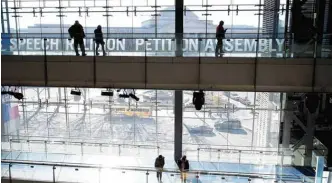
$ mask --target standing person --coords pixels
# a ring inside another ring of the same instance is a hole
[[[181,178],[182,182],[186,183],[187,179],[187,171],[189,171],[189,162],[186,157],[185,154],[177,163],[179,168],[181,172]]]
[[[161,155],[160,155],[156,158],[155,163],[155,167],[157,170],[157,178],[160,183],[162,182],[162,171],[165,164],[165,161],[163,156]]]
[[[220,22],[216,29],[216,35],[217,43],[215,51],[215,56],[218,57],[218,55],[222,53],[223,53],[223,39],[225,38],[225,34],[227,30],[228,29],[224,29],[223,24],[224,26],[224,22],[222,21],[220,21]],[[219,52],[220,50],[220,53]]]
[[[97,29],[94,30],[95,37],[96,47],[96,53],[97,57],[99,55],[98,51],[99,47],[99,45],[101,45],[103,53],[103,56],[107,55],[106,54],[105,49],[104,47],[105,43],[103,39],[103,37],[102,28],[100,24],[99,26],[98,24]]]
[[[82,26],[79,22],[79,21],[76,20],[74,24],[68,29],[68,31],[70,35],[70,37],[74,39],[74,47],[76,55],[76,56],[80,56],[80,54],[78,52],[78,45],[80,45],[81,53],[82,51],[82,56],[86,56],[84,44],[83,38],[85,38],[85,34]]]

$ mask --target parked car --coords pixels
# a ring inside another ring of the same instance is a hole
[[[238,101],[242,98],[237,94],[235,93],[231,93],[231,94],[230,98],[236,101]]]
[[[241,98],[240,97],[239,102],[245,105],[249,105],[252,103],[247,99],[249,98],[243,98],[245,99]]]
[[[154,100],[158,99],[158,101],[172,101],[174,99],[173,94],[172,92],[168,91],[158,91],[157,93],[154,91],[148,91],[144,93],[143,92],[143,97],[144,101],[156,101]]]
[[[229,129],[232,130],[236,129],[240,129],[242,128],[241,121],[237,119],[228,119],[230,120],[225,120],[219,121],[214,124],[214,127],[218,130],[225,130]]]
[[[193,133],[201,133],[208,134],[213,133],[213,128],[212,128],[208,126],[202,125],[203,126],[194,127],[189,129],[190,132]]]

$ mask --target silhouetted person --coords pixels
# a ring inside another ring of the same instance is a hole
[[[160,155],[156,158],[155,163],[155,167],[157,170],[157,178],[159,182],[162,182],[162,170],[165,164],[165,161],[163,156],[161,155]]]
[[[223,24],[224,26],[224,22],[222,21],[220,21],[220,22],[216,29],[216,35],[217,43],[215,51],[215,56],[218,57],[218,55],[223,53],[223,39],[225,38],[225,34],[227,30],[228,29],[224,29]]]
[[[97,57],[99,55],[98,51],[99,47],[99,45],[101,45],[103,53],[103,56],[107,55],[106,54],[105,49],[104,47],[105,43],[103,39],[103,35],[101,26],[99,25],[98,24],[97,29],[94,30],[95,37],[96,47],[96,53]]]
[[[74,39],[74,47],[76,55],[76,56],[80,56],[80,54],[78,52],[78,45],[80,45],[81,53],[82,51],[82,56],[86,56],[84,44],[83,38],[85,38],[85,34],[82,25],[76,20],[74,24],[68,29],[68,31],[70,35],[70,37]]]
[[[187,179],[187,173],[189,170],[189,162],[186,158],[186,156],[184,156],[179,160],[178,160],[177,164],[181,172],[181,178],[184,183],[186,183]]]

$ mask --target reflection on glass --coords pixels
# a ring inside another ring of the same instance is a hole
[[[3,7],[4,12],[8,12],[8,24],[7,33],[11,35],[2,54],[43,55],[44,46],[48,55],[74,55],[71,42],[68,33],[68,28],[76,19],[82,24],[87,36],[85,41],[87,54],[92,56],[94,47],[93,32],[97,25],[102,25],[105,38],[107,55],[120,55],[143,56],[147,50],[147,56],[174,56],[175,46],[172,42],[175,37],[175,2],[170,0],[122,0],[106,1],[80,0],[70,1],[66,0],[54,1],[47,0],[34,3],[27,1],[9,1],[7,6]],[[211,0],[207,1],[193,0],[184,2],[184,33],[189,34],[184,36],[183,56],[214,56],[216,27],[221,19],[225,22],[225,28],[228,28],[224,45],[226,52],[224,56],[259,57],[278,57],[285,56],[284,51],[290,52],[290,46],[284,47],[284,29],[286,21],[285,13],[280,13],[279,10],[285,8],[285,0],[281,1],[278,8],[263,1],[253,0],[223,1]],[[260,40],[256,44],[257,33],[261,33]],[[143,38],[147,36],[152,39],[145,43]],[[272,24],[279,26],[272,30]],[[288,34],[287,39],[293,39]],[[196,39],[200,36],[203,40]],[[327,55],[322,49],[323,55]],[[293,56],[291,53],[286,56]],[[172,48],[168,50],[170,44]],[[30,37],[39,37],[33,39]]]
[[[227,158],[232,154],[239,154],[235,157],[236,161],[247,162],[251,160],[252,154],[258,157],[261,151],[270,151],[267,155],[255,163],[263,162],[276,163],[277,161],[275,153],[278,152],[280,116],[280,94],[276,93],[232,92],[215,92],[205,91],[205,105],[201,111],[196,111],[191,103],[192,92],[184,91],[183,98],[183,105],[184,109],[183,118],[183,142],[185,147],[186,153],[191,153],[200,160],[205,160],[218,159],[218,161],[231,161]]]
[[[17,116],[11,116],[5,126],[3,135],[7,140],[12,139],[12,143],[7,146],[3,145],[3,149],[10,149],[22,151],[28,151],[36,150],[36,152],[59,153],[70,152],[76,154],[85,154],[102,153],[102,151],[120,153],[133,152],[145,155],[145,149],[152,149],[154,155],[162,151],[172,150],[174,139],[174,91],[138,90],[124,90],[117,92],[114,89],[114,96],[101,96],[101,92],[106,89],[80,89],[81,95],[72,95],[71,92],[75,88],[43,88],[23,87],[22,91],[26,98],[22,101],[18,101],[12,98],[2,101],[10,104],[11,109],[17,111]],[[136,95],[140,101],[136,101],[132,98],[122,98],[118,95],[127,93]]]

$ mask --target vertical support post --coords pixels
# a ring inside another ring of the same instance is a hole
[[[45,139],[44,144],[44,148],[46,157],[47,157],[47,153],[48,155],[47,150],[48,152],[47,147],[47,141]]]
[[[43,38],[44,44],[44,49],[43,47],[44,51],[44,83],[46,87],[48,84],[48,70],[47,57],[46,44],[47,38]],[[39,93],[38,91],[38,95],[39,97]]]
[[[183,110],[182,106],[183,102],[183,91],[177,91],[179,90],[175,91],[174,112],[175,119],[174,130],[174,157],[175,161],[176,161],[181,158],[182,154],[182,143],[183,121]],[[175,56],[179,57],[183,56],[183,50],[182,52],[183,42],[183,20],[184,0],[176,0],[175,3],[175,29],[176,47],[176,51]]]
[[[96,78],[97,76],[96,71],[97,73],[96,68],[96,52],[99,51],[95,49],[96,44],[94,39],[93,44],[93,80],[95,88],[96,86]],[[108,30],[108,27],[107,28]]]
[[[12,165],[10,162],[9,167],[9,182],[12,183],[11,169]]]
[[[150,182],[148,180],[149,176],[149,172],[147,170],[146,175],[146,183]]]
[[[52,169],[53,169],[53,183],[55,183],[56,182],[55,177],[55,171],[56,167],[54,165]]]
[[[197,148],[197,161],[199,161],[200,157],[200,148]]]
[[[283,152],[286,148],[289,148],[290,144],[291,125],[292,120],[292,116],[293,114],[289,111],[293,111],[292,108],[293,105],[291,101],[287,99],[288,95],[292,95],[291,94],[285,93],[281,93],[281,99],[282,109],[280,118],[283,120],[282,133],[282,148],[284,148],[280,150]],[[280,133],[279,135],[281,135]]]
[[[176,55],[177,57],[181,57],[183,54],[183,49],[182,51],[183,45],[183,19],[184,1],[182,0],[176,0],[175,3],[175,28],[176,46]]]
[[[83,143],[81,143],[81,156],[85,155],[84,154]]]
[[[280,168],[279,167],[279,172],[276,173],[279,173],[279,177],[281,177],[278,179],[282,180],[283,178],[283,172],[284,158],[284,153],[282,150],[280,153],[281,157]]]
[[[285,113],[283,125],[283,129],[282,133],[283,131],[282,138],[282,147],[285,149],[282,149],[282,151],[287,148],[289,148],[290,144],[290,137],[291,121],[291,116],[289,116],[293,114],[290,114],[290,113],[286,111]]]
[[[174,112],[175,119],[174,128],[174,157],[175,161],[176,161],[181,158],[182,154],[182,141],[183,123],[182,119],[183,115],[183,110],[182,106],[183,100],[183,93],[184,92],[176,90],[178,91],[175,91]]]
[[[10,152],[12,152],[12,139],[9,139]]]
[[[315,117],[313,117],[317,114],[313,114],[308,111],[307,114],[307,130],[306,132],[304,144],[305,144],[305,153],[304,162],[304,166],[311,166],[312,160],[313,146],[313,142],[315,127]]]

